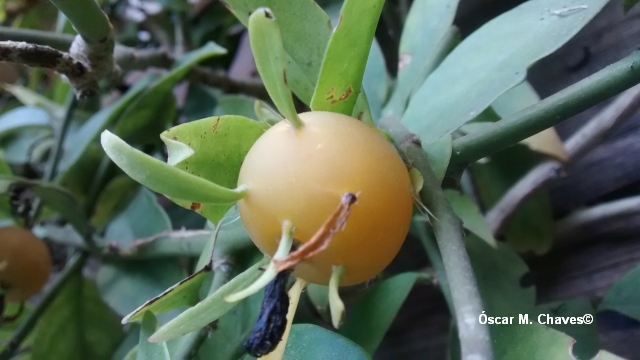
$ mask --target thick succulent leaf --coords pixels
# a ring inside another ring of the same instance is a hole
[[[238,304],[237,302],[229,303],[224,300],[225,297],[247,287],[262,275],[260,268],[264,266],[268,263],[267,259],[263,259],[221,287],[214,293],[210,295],[193,307],[188,309],[172,320],[158,329],[155,334],[151,337],[151,341],[158,342],[166,341],[200,329],[219,318]]]
[[[452,152],[452,135],[446,135],[436,140],[423,146],[425,152],[436,177],[442,182],[445,176],[450,160]]]
[[[465,228],[473,233],[493,247],[497,247],[496,241],[488,227],[484,217],[475,203],[465,195],[455,190],[449,189],[445,190],[445,194],[454,211],[462,221]]]
[[[513,114],[540,101],[539,96],[529,82],[525,81],[506,92],[493,102],[492,108],[502,119]],[[556,132],[554,128],[549,128],[520,142],[524,144],[534,151],[548,155],[562,161],[567,161],[568,157],[562,141]]]
[[[315,111],[328,111],[351,115],[357,98],[361,91],[363,78],[375,31],[382,9],[384,1],[378,0],[363,2],[355,0],[346,0],[343,5],[338,23],[334,29],[324,56],[318,80],[311,103],[311,109]],[[350,61],[344,61],[346,57]]]
[[[547,189],[539,189],[526,200],[514,213],[504,226],[502,233],[507,241],[515,250],[520,252],[533,251],[539,254],[545,253],[551,246],[553,239],[553,219],[550,199]],[[471,167],[471,173],[477,185],[479,198],[485,209],[491,208],[502,196],[514,184],[538,162],[538,156],[522,145],[518,145],[502,151],[491,156],[486,163],[474,163]]]
[[[130,177],[154,191],[173,198],[194,203],[219,204],[230,204],[242,198],[244,192],[229,189],[177,168],[148,155],[130,146],[117,136],[106,130],[102,133],[101,140],[103,148],[112,161],[122,169]]]
[[[191,275],[148,301],[132,312],[123,318],[122,323],[134,322],[139,320],[146,316],[146,313],[160,314],[174,309],[192,306],[198,303],[200,289],[204,280],[211,271],[210,267],[205,267]]]
[[[449,44],[451,28],[457,8],[458,0],[417,0],[412,3],[403,28],[400,43],[398,72],[395,89],[389,102],[384,111],[384,115],[400,118],[411,96],[437,66],[451,48]]]
[[[139,341],[136,359],[139,360],[170,360],[170,354],[166,342],[158,343],[152,343],[147,340],[157,329],[158,323],[153,313],[145,311],[141,326]]]
[[[402,118],[402,122],[425,143],[436,139],[455,130],[480,113],[502,94],[523,81],[526,76],[527,68],[538,60],[553,52],[574,36],[582,27],[594,17],[607,2],[607,0],[531,0],[493,19],[472,34],[453,50],[442,63],[426,80],[412,98]]]
[[[155,136],[166,128],[167,123],[158,119],[170,120],[167,114],[175,113],[175,101],[172,91],[173,87],[187,75],[190,70],[200,62],[212,57],[226,54],[227,50],[212,42],[210,42],[202,47],[186,54],[171,71],[150,85],[143,94],[141,94],[122,116],[113,132],[130,142],[142,143],[155,140]]]
[[[297,112],[294,104],[292,95],[287,83],[286,56],[282,43],[282,38],[278,20],[268,8],[259,8],[250,16],[248,25],[251,47],[257,68],[264,83],[266,89],[271,99],[284,117],[299,123]]]
[[[386,280],[369,290],[355,306],[349,310],[346,320],[340,329],[339,333],[353,341],[359,345],[372,356],[379,345],[416,281],[418,277],[416,273],[409,272],[397,275]]]
[[[230,11],[246,26],[250,15],[259,7],[267,7],[275,14],[281,30],[283,46],[287,55],[287,82],[290,89],[306,104],[310,103],[320,70],[326,47],[332,31],[332,27],[329,18],[314,0],[226,0],[225,2]]]
[[[116,317],[102,300],[93,283],[84,279],[79,272],[67,282],[39,319],[35,332],[32,354],[32,359],[57,359],[80,360],[88,359],[105,360],[110,359],[124,335],[121,327]]]
[[[49,114],[43,109],[36,107],[30,107],[24,106],[13,109],[5,113],[0,116],[0,139],[26,129],[41,129],[51,131],[51,119]]]
[[[350,360],[364,360],[371,359],[371,356],[362,348],[348,339],[336,333],[312,324],[297,324],[292,326],[284,355],[283,360],[292,360],[296,359],[315,360],[333,359]]]
[[[611,287],[605,295],[603,300],[598,307],[598,311],[611,310],[625,315],[638,321],[640,321],[640,266],[637,266],[626,274]]]
[[[241,165],[246,155],[255,142],[268,128],[267,124],[239,116],[230,115],[226,116],[213,117],[190,122],[172,128],[162,133],[161,138],[167,146],[170,161],[174,167],[197,177],[226,188],[236,188]],[[180,197],[169,196],[179,205],[197,212],[205,217],[213,223],[217,223],[231,207],[231,203],[223,205],[206,203],[208,201],[181,201]]]
[[[60,172],[68,169],[76,163],[87,151],[90,145],[97,140],[101,132],[113,124],[138,95],[142,92],[151,81],[151,77],[146,77],[139,81],[123,96],[113,104],[99,111],[83,124],[78,131],[68,138],[65,142],[65,151],[60,163]]]
[[[13,187],[18,186],[24,187],[32,189],[48,208],[58,213],[67,221],[74,226],[79,233],[84,234],[88,232],[88,222],[83,212],[81,207],[73,195],[64,189],[49,183],[21,178],[8,175],[0,175],[0,194],[7,194]]]
[[[595,321],[589,324],[582,323],[550,324],[547,317],[544,316],[539,320],[543,320],[549,326],[570,336],[575,339],[576,343],[572,346],[572,354],[579,360],[591,360],[599,352],[599,337],[597,325]],[[563,317],[567,318],[574,317],[579,317],[583,318],[587,314],[592,316],[591,319],[595,319],[595,311],[589,300],[585,298],[578,298],[565,301],[559,301],[536,306],[537,314],[533,314],[535,320],[538,320],[538,314],[544,314],[553,317]]]

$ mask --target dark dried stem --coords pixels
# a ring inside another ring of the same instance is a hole
[[[575,161],[592,149],[614,128],[637,113],[640,108],[640,84],[623,93],[611,104],[593,118],[566,141],[565,146],[570,161]],[[503,196],[485,216],[490,229],[494,234],[498,234],[511,216],[521,204],[540,188],[547,184],[558,175],[565,164],[554,160],[547,160],[532,169],[503,195]]]

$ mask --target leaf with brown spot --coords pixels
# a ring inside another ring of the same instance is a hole
[[[278,272],[294,268],[298,264],[303,261],[310,258],[324,250],[328,247],[335,233],[344,229],[348,217],[350,213],[350,208],[357,200],[357,196],[352,193],[346,193],[342,196],[340,204],[334,212],[323,224],[310,240],[305,243],[292,252],[285,258],[273,260],[277,273]]]

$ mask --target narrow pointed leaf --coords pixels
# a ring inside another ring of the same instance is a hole
[[[388,97],[389,93],[389,89],[391,82],[387,69],[383,52],[378,42],[374,39],[370,49],[362,82],[363,91],[361,95],[368,94],[357,101],[354,107],[353,117],[358,118],[357,114],[360,107],[359,102],[367,100],[371,113],[373,119],[378,120],[381,116],[382,112],[382,108]]]
[[[250,15],[259,7],[266,6],[275,14],[281,31],[283,47],[286,53],[287,67],[287,82],[289,87],[304,103],[309,104],[317,81],[325,51],[332,29],[329,17],[314,0],[226,0],[225,3],[229,10],[247,27]]]
[[[140,320],[148,312],[155,314],[160,314],[177,308],[191,306],[195,305],[199,300],[199,294],[200,288],[207,274],[211,272],[211,267],[205,267],[183,280],[147,302],[122,319],[122,324]]]
[[[455,190],[445,190],[445,194],[454,211],[462,221],[465,228],[473,233],[493,247],[496,248],[497,244],[495,239],[489,229],[484,217],[475,203],[465,195]]]
[[[82,126],[76,133],[69,137],[65,144],[65,151],[60,163],[60,167],[61,171],[68,169],[76,163],[82,155],[86,153],[89,146],[99,137],[100,133],[113,124],[131,103],[145,88],[150,82],[151,77],[146,77],[139,81],[123,96],[119,99],[114,104],[99,111],[85,122]]]
[[[524,80],[529,66],[553,52],[569,40],[602,9],[608,0],[531,0],[491,20],[468,37],[452,51],[442,63],[426,80],[412,98],[402,118],[402,122],[425,143],[436,139],[455,130],[478,115],[502,94]]]
[[[417,279],[417,273],[410,272],[397,275],[382,282],[371,289],[367,293],[354,307],[349,310],[346,320],[339,332],[339,333],[355,342],[370,354],[373,355],[376,349],[380,344],[383,338],[415,283]]]
[[[261,76],[269,95],[279,111],[288,119],[295,122],[299,122],[292,95],[287,83],[286,60],[285,52],[282,43],[281,31],[276,18],[269,8],[259,8],[250,16],[248,25],[251,45],[257,68]]]
[[[244,192],[228,189],[204,179],[181,170],[148,155],[128,145],[124,141],[108,131],[104,131],[101,137],[101,141],[107,155],[130,177],[154,191],[174,198],[197,203],[206,203],[227,204],[232,203],[242,198]]]
[[[378,21],[384,4],[384,0],[372,0],[364,2],[356,0],[346,0],[341,11],[340,19],[331,36],[323,61],[319,77],[311,103],[311,109],[315,111],[329,111],[351,116],[357,98],[361,91],[365,68]]]
[[[598,311],[610,310],[615,311],[638,321],[640,321],[640,266],[637,266],[628,272],[609,289],[605,295],[603,300],[599,306]]]
[[[212,117],[194,121],[177,126],[163,132],[161,138],[167,146],[169,154],[169,159],[176,158],[174,167],[190,174],[227,188],[236,188],[241,165],[246,155],[254,143],[268,128],[267,124],[236,115],[226,115],[228,116]],[[181,201],[179,197],[169,196],[172,200],[182,207],[193,210],[202,215],[215,224],[219,221],[229,209],[231,205],[208,204],[204,201],[200,202]]]
[[[8,84],[3,86],[6,91],[10,93],[20,101],[23,105],[42,108],[54,118],[61,118],[64,110],[61,105],[28,88],[20,85],[12,85]]]
[[[395,89],[389,102],[384,111],[384,114],[400,118],[413,92],[418,89],[427,76],[434,70],[451,48],[450,42],[456,32],[451,28],[459,0],[416,0],[412,4],[406,19],[400,40],[398,72]]]
[[[149,343],[148,338],[156,331],[158,323],[153,313],[146,311],[142,322],[136,359],[139,360],[170,360],[170,356],[166,342],[158,343]]]
[[[153,335],[150,340],[154,342],[160,342],[170,340],[202,328],[226,313],[238,303],[229,303],[224,300],[225,297],[242,289],[254,282],[262,273],[259,269],[268,263],[268,259],[263,259],[231,280],[216,291],[193,307],[185,311],[169,322],[161,327]]]

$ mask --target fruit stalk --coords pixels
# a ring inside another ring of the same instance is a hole
[[[451,292],[451,299],[455,315],[461,349],[461,360],[489,360],[494,358],[488,326],[478,323],[478,317],[482,311],[483,306],[476,280],[463,240],[464,234],[461,222],[449,204],[437,178],[430,166],[427,158],[416,136],[410,133],[396,120],[388,118],[381,121],[381,126],[386,127],[404,159],[412,166],[419,170],[424,180],[424,185],[420,193],[420,197],[423,202],[432,213],[431,220],[444,264],[444,268]]]

